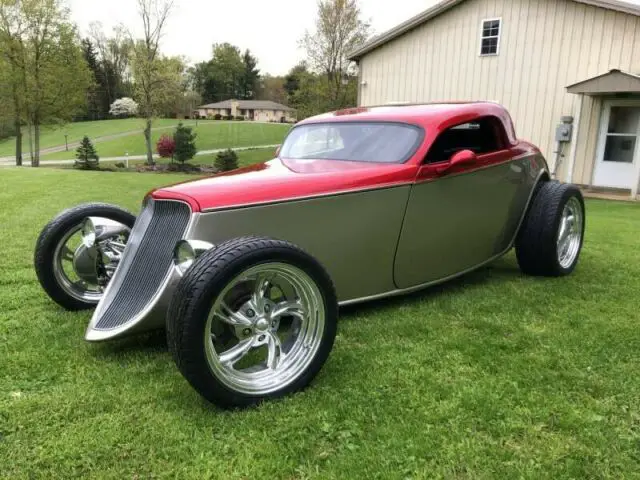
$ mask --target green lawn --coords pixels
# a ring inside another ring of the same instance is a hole
[[[131,119],[108,120],[89,122],[79,122],[56,126],[43,126],[41,134],[41,149],[65,145],[65,134],[69,135],[68,139],[69,143],[79,142],[85,134],[92,138],[119,134],[138,130],[141,136],[144,125],[143,120],[133,118]],[[5,156],[12,156],[15,152],[15,137],[0,140],[0,157]],[[164,127],[169,128],[177,124],[181,120],[169,119],[158,119],[154,121],[154,127]],[[27,159],[29,147],[26,129],[23,133],[23,145],[25,157]],[[65,152],[67,157],[70,155]],[[188,120],[184,122],[193,122]]]
[[[291,126],[280,124],[267,124],[248,122],[234,122],[200,121],[197,127],[193,125],[194,131],[199,135],[196,142],[198,150],[207,150],[231,147],[255,146],[280,144],[289,130]],[[127,152],[131,155],[140,155],[145,154],[144,136],[142,132],[102,142],[98,142],[94,144],[100,157],[114,157],[123,156]],[[62,160],[75,158],[73,152],[64,151],[41,156],[43,160]],[[171,133],[171,128],[164,131],[153,131],[153,138],[154,149],[157,141],[163,133]]]
[[[67,313],[48,300],[38,285],[32,267],[33,247],[40,228],[60,210],[84,201],[110,201],[137,211],[144,194],[158,184],[184,180],[188,176],[84,172],[56,169],[0,169],[0,188],[0,478],[212,478],[283,479],[526,478],[639,478],[640,463],[640,205],[589,200],[586,244],[580,266],[572,277],[561,279],[528,278],[520,274],[512,254],[484,269],[444,286],[409,296],[342,310],[337,344],[327,364],[310,389],[301,394],[248,411],[222,412],[202,401],[179,374],[168,353],[161,333],[96,345],[83,342],[83,334],[91,312]]]

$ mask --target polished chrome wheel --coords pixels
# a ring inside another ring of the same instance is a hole
[[[562,268],[568,268],[574,263],[580,250],[583,232],[583,211],[579,200],[575,197],[571,197],[564,207],[559,228],[557,242],[557,250],[558,260]]]
[[[302,375],[314,358],[321,344],[325,327],[325,312],[323,298],[319,288],[310,276],[298,267],[282,263],[263,263],[250,268],[234,278],[221,292],[215,300],[208,316],[205,329],[205,350],[210,369],[221,382],[234,391],[250,395],[264,395],[283,389]]]
[[[104,293],[105,288],[118,265],[121,256],[125,248],[129,230],[126,226],[110,220],[109,219],[94,219],[112,225],[120,225],[113,235],[106,235],[98,239],[93,231],[89,242],[86,234],[83,230],[84,222],[74,225],[61,237],[55,248],[53,266],[53,274],[58,283],[65,293],[78,300],[89,302],[98,302]]]

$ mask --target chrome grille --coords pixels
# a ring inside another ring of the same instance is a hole
[[[141,213],[133,228],[120,264],[103,299],[96,312],[97,318],[94,328],[100,330],[110,330],[121,326],[132,320],[142,312],[152,300],[158,291],[172,266],[174,245],[184,236],[190,219],[191,212],[189,206],[182,202],[150,200]]]

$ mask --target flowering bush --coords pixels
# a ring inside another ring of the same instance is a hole
[[[163,134],[158,141],[156,146],[158,155],[163,158],[173,158],[175,152],[176,144],[175,139],[165,134]]]

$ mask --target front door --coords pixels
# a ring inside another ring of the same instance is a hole
[[[530,158],[512,159],[513,153],[503,140],[506,136],[498,119],[484,118],[477,121],[454,127],[442,133],[431,148],[416,182],[411,191],[396,254],[394,269],[394,280],[397,287],[404,289],[442,280],[474,268],[503,253],[511,244],[535,180],[530,171]],[[445,173],[438,179],[421,179],[422,173],[447,162],[457,150],[472,150],[478,155],[476,164],[461,172]]]
[[[640,161],[640,101],[613,101],[606,103],[604,107],[593,184],[597,186],[630,189],[638,182],[637,166]]]

